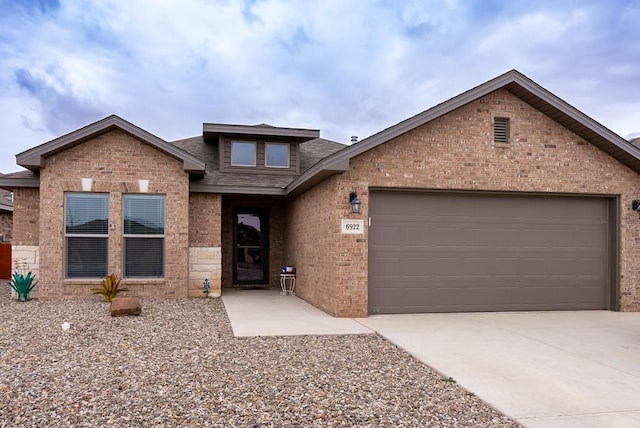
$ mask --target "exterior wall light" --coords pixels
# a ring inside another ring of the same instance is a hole
[[[357,198],[357,194],[355,191],[351,191],[349,195],[349,200],[353,214],[360,214],[361,212],[361,201]]]
[[[640,200],[633,200],[631,205],[632,209],[632,210],[637,211],[640,209]]]

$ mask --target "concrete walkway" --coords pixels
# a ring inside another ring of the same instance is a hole
[[[278,336],[301,335],[335,335],[373,333],[374,332],[353,319],[333,317],[295,296],[287,295],[283,297],[277,289],[248,289],[244,290],[222,289],[222,299],[232,325],[234,336]]]
[[[355,334],[376,332],[459,384],[491,405],[527,427],[561,428],[576,427],[625,427],[640,426],[640,313],[620,313],[604,311],[383,315],[360,319],[341,319],[332,317],[295,296],[282,296],[275,290],[224,290],[222,298],[236,336]]]

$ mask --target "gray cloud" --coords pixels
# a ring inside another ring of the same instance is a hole
[[[379,1],[312,0],[300,3],[289,0],[255,0],[242,2],[187,0],[150,8],[145,0],[113,0],[88,4],[62,0],[58,2],[30,1],[28,11],[0,5],[0,108],[7,112],[0,120],[1,133],[12,136],[11,145],[0,143],[0,171],[12,169],[3,159],[114,112],[157,135],[168,140],[197,135],[203,122],[258,123],[319,128],[323,137],[348,143],[350,135],[365,137],[462,92],[514,67],[622,136],[640,132],[640,43],[640,5],[634,2],[585,0],[521,2],[448,0],[428,2],[417,0]]]

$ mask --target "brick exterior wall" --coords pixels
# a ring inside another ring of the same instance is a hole
[[[39,294],[45,298],[80,297],[92,296],[91,288],[99,286],[100,280],[64,279],[64,192],[82,192],[81,177],[93,178],[93,192],[109,193],[109,250],[108,271],[122,277],[123,272],[122,249],[122,194],[139,192],[138,179],[149,179],[149,194],[162,194],[166,196],[165,245],[165,277],[160,279],[122,279],[122,285],[130,290],[127,294],[141,296],[186,297],[188,293],[188,260],[189,234],[188,225],[189,211],[188,174],[182,169],[182,162],[173,158],[119,130],[113,130],[48,158],[41,172],[39,224],[40,272]],[[19,188],[15,207],[17,212],[21,200]],[[16,230],[16,238],[24,239],[24,232]]]
[[[18,188],[14,190],[14,208],[13,231],[12,243],[19,245],[29,245],[27,246],[39,245],[39,226],[40,194],[38,188]]]
[[[339,218],[349,218],[347,195],[354,188],[363,204],[363,214],[358,217],[367,220],[369,187],[566,193],[581,194],[620,195],[620,308],[624,311],[640,311],[640,220],[630,207],[640,187],[640,176],[505,90],[499,90],[352,159],[349,171],[327,180],[293,200],[288,217],[289,227],[285,252],[295,254],[298,268],[298,295],[335,316],[367,316],[368,252],[367,235],[339,235]],[[511,143],[504,146],[491,145],[492,116],[510,117]]]
[[[10,242],[12,238],[13,220],[13,213],[9,211],[0,211],[0,238],[4,237],[4,242]]]
[[[224,195],[222,199],[222,288],[233,287],[233,224],[234,220],[233,213],[233,208],[260,208],[269,210],[269,287],[280,287],[279,277],[282,267],[285,263],[284,250],[285,210],[284,199],[264,196],[238,196]]]
[[[192,193],[189,198],[189,289],[188,296],[193,297],[203,297],[203,281],[208,278],[211,284],[210,296],[220,296],[221,290],[222,264],[221,237],[221,222],[222,200],[221,195],[200,193]]]

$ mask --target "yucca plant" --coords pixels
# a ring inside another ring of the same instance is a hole
[[[99,294],[104,296],[106,302],[111,302],[114,297],[116,297],[119,292],[124,291],[129,291],[125,288],[119,288],[121,280],[113,273],[104,278],[101,283],[101,287],[92,289],[94,292],[94,294]]]
[[[10,285],[13,290],[17,295],[19,301],[24,302],[29,299],[29,294],[37,284],[37,281],[34,281],[35,277],[30,271],[25,275],[21,274],[16,271],[13,275],[11,279]]]

